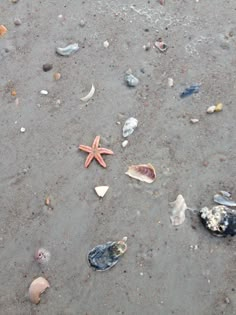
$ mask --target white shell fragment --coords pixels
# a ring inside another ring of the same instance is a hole
[[[198,123],[199,121],[199,119],[195,119],[194,118],[190,119],[190,122],[194,124]]]
[[[40,93],[42,95],[48,95],[48,91],[46,90],[41,90]]]
[[[169,87],[173,87],[174,85],[174,80],[172,78],[168,78],[168,85]]]
[[[156,177],[156,173],[154,168],[149,162],[148,164],[134,165],[130,166],[128,170],[125,174],[131,177],[144,182],[148,183],[152,183],[155,181]]]
[[[27,128],[21,127],[20,131],[21,133],[25,133],[26,129]]]
[[[61,47],[56,48],[56,53],[62,56],[69,56],[73,54],[79,50],[79,48],[78,43],[74,43],[74,44],[69,45],[63,48],[59,48]]]
[[[173,209],[172,210],[172,216],[170,216],[170,217],[172,224],[172,225],[177,226],[182,224],[185,220],[185,212],[187,208],[187,206],[184,199],[182,195],[178,195],[175,201],[170,203],[170,205]]]
[[[109,46],[110,45],[108,40],[106,40],[106,42],[105,40],[103,44],[104,48],[108,48]]]
[[[95,88],[93,84],[92,85],[90,92],[85,96],[80,99],[82,101],[86,102],[91,98],[92,98],[95,92]]]
[[[136,87],[139,83],[139,79],[137,78],[132,74],[126,74],[125,77],[125,81],[129,87]]]
[[[215,112],[216,108],[216,106],[214,105],[209,107],[208,106],[207,113],[209,113],[210,114]]]
[[[123,130],[123,137],[125,137],[125,138],[131,135],[134,131],[134,130],[138,125],[138,120],[136,118],[130,117],[131,118],[127,119],[124,125]]]
[[[94,188],[96,189],[95,190],[98,196],[102,198],[104,197],[107,192],[109,188],[109,186],[98,186]]]
[[[30,301],[35,304],[38,304],[40,301],[40,296],[46,289],[50,287],[49,283],[46,279],[42,277],[38,277],[38,278],[34,280],[31,284],[29,288],[29,293]]]
[[[122,147],[125,148],[128,144],[128,140],[124,140],[122,143]]]

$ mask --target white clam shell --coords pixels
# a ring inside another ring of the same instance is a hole
[[[107,192],[109,188],[109,186],[98,186],[94,188],[96,189],[95,190],[98,196],[102,198],[104,197]]]
[[[40,301],[40,296],[46,289],[50,287],[49,283],[46,279],[42,277],[38,277],[37,279],[33,280],[29,288],[29,293],[30,301],[35,304],[38,304]]]

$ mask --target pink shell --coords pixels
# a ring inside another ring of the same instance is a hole
[[[126,174],[131,177],[148,183],[152,183],[156,178],[156,173],[154,167],[150,164],[142,164],[140,165],[134,165],[130,166],[128,170],[125,174]]]

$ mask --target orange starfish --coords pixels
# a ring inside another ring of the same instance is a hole
[[[101,155],[103,154],[107,154],[111,155],[114,154],[113,151],[110,150],[105,148],[100,148],[99,146],[100,136],[96,136],[92,145],[92,147],[81,145],[80,144],[79,149],[85,152],[89,153],[89,154],[86,159],[85,163],[85,167],[88,168],[88,167],[94,158],[98,161],[99,164],[105,168],[106,168],[106,164]]]

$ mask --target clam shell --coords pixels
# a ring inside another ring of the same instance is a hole
[[[129,167],[128,171],[125,174],[131,177],[139,180],[144,182],[151,183],[156,179],[156,173],[154,167],[149,163],[147,164],[133,165]]]
[[[29,297],[31,302],[35,304],[38,304],[40,301],[40,296],[46,289],[50,287],[49,283],[46,279],[42,277],[38,277],[37,279],[33,280],[29,288]]]
[[[109,186],[98,186],[94,188],[96,189],[95,190],[98,196],[102,198],[103,197],[104,197],[109,188]]]

